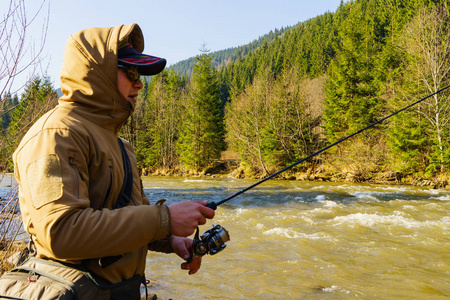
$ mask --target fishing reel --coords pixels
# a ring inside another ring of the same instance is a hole
[[[228,231],[220,225],[213,225],[213,228],[209,229],[199,236],[199,229],[198,227],[194,238],[192,248],[193,256],[201,257],[207,254],[212,255],[216,254],[221,251],[226,247],[226,242],[230,240],[230,237]]]

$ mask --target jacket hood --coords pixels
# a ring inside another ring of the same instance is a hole
[[[89,28],[78,32],[70,36],[66,44],[61,73],[61,88],[63,95],[59,100],[59,105],[72,109],[76,112],[81,112],[83,116],[102,127],[118,132],[121,127],[126,121],[134,109],[134,104],[130,103],[122,96],[117,87],[117,50],[129,42],[137,51],[142,52],[144,48],[144,41],[142,32],[138,24],[131,24],[105,28]]]

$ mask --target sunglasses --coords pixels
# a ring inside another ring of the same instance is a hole
[[[118,67],[126,71],[128,79],[132,82],[135,83],[140,79],[140,74],[137,68],[133,67],[129,67],[122,65],[119,64]]]

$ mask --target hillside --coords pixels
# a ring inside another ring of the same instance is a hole
[[[263,45],[264,41],[270,42],[276,38],[282,36],[284,32],[292,27],[283,27],[280,29],[276,29],[262,36],[248,44],[240,46],[230,48],[210,53],[212,60],[213,65],[217,68],[223,67],[227,65],[231,62],[234,62],[250,53],[250,52],[259,48]],[[184,60],[170,66],[168,69],[177,72],[181,76],[186,76],[190,77],[195,63],[195,56]]]

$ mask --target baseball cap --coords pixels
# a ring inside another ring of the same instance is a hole
[[[140,53],[129,44],[126,45],[118,50],[118,60],[119,64],[126,66],[132,67],[136,67],[141,75],[155,75],[161,72],[165,67],[166,63],[166,59]]]

